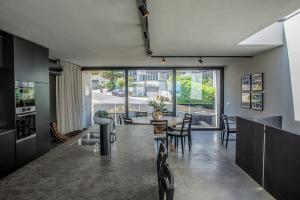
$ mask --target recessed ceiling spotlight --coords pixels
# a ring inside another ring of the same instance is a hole
[[[145,5],[146,4],[143,4],[139,6],[139,9],[143,17],[145,17],[149,16],[149,13]]]
[[[162,57],[162,63],[165,64],[166,62],[165,57]]]
[[[203,61],[201,57],[199,57],[199,63],[201,63],[202,65]]]

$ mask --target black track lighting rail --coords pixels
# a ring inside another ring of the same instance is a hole
[[[173,56],[157,55],[153,55],[150,57],[155,58],[163,58],[161,57],[168,58],[251,58],[254,56],[233,56],[229,55],[217,56],[201,56],[203,55],[195,56],[179,56],[181,55],[176,56],[172,55]]]
[[[238,56],[224,55],[220,56],[214,55],[207,55],[201,56],[203,55],[192,56],[188,56],[176,55],[178,56],[172,55],[153,55],[153,51],[151,50],[150,41],[150,34],[148,22],[148,18],[149,12],[147,9],[147,5],[146,0],[137,0],[137,5],[139,12],[140,19],[142,28],[142,34],[144,39],[145,53],[148,57],[155,58],[162,58],[162,62],[165,63],[165,58],[199,58],[199,62],[201,63],[203,62],[202,58],[250,58],[253,56]]]
[[[149,13],[147,9],[147,5],[145,0],[137,0],[137,7],[138,7],[141,24],[143,37],[144,39],[145,53],[147,56],[151,56],[152,54],[152,52],[150,46],[150,36],[148,22],[148,17]]]

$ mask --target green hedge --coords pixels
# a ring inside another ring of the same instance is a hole
[[[203,105],[208,104],[206,105],[211,105],[215,104],[215,89],[214,87],[209,85],[209,81],[203,81],[202,86],[202,98],[201,100],[197,99],[192,99],[191,96],[191,86],[192,80],[190,76],[182,76],[177,79],[181,86],[180,91],[180,93],[176,100],[177,102],[177,104],[199,104]],[[200,85],[198,86],[201,87],[200,83],[195,83]],[[196,88],[198,87],[196,84]]]

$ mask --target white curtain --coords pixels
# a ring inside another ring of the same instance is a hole
[[[56,78],[56,92],[57,114],[57,121],[58,129],[64,134],[73,131],[82,129],[82,80],[81,67],[71,63],[64,61],[60,61],[63,68],[63,73]]]

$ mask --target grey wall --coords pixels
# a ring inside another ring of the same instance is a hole
[[[227,66],[225,70],[224,101],[224,112],[229,115],[250,116],[264,116],[279,115],[283,116],[283,129],[300,134],[300,122],[296,122],[294,119],[293,105],[291,84],[288,58],[286,46],[281,46],[257,55],[252,58],[246,59],[241,59]],[[241,108],[241,75],[260,73],[264,73],[264,111],[257,111]]]

